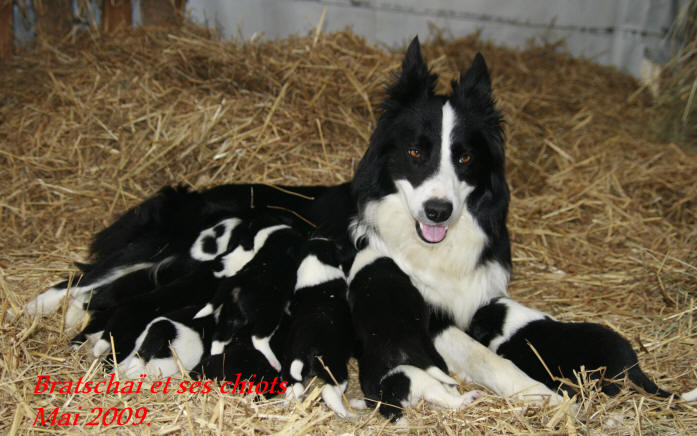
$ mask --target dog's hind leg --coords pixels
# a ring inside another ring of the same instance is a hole
[[[60,283],[50,288],[36,297],[25,305],[25,311],[29,314],[35,316],[47,315],[54,312],[61,304],[66,294],[83,302],[87,300],[91,291],[95,289],[110,283],[126,275],[153,266],[152,262],[142,262],[129,265],[123,265],[115,267],[105,271],[90,271],[81,276],[73,283],[66,281]]]

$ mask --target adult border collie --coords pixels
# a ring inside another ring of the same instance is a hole
[[[163,262],[178,265],[172,272],[184,275],[199,261],[192,257],[192,246],[213,225],[226,216],[253,217],[259,209],[304,234],[332,239],[340,250],[343,268],[351,278],[362,277],[352,304],[361,304],[361,313],[353,313],[353,324],[358,331],[375,317],[387,320],[395,327],[404,322],[424,333],[390,340],[399,329],[384,335],[378,330],[371,332],[370,347],[377,347],[383,358],[375,364],[369,359],[361,359],[361,383],[374,401],[389,400],[397,406],[411,404],[421,398],[436,404],[468,404],[473,394],[453,400],[452,379],[439,368],[447,369],[461,379],[483,385],[498,394],[558,402],[561,397],[465,333],[477,309],[496,298],[506,296],[511,264],[510,245],[506,224],[509,195],[504,168],[504,144],[501,114],[495,109],[489,74],[483,57],[477,54],[470,68],[452,84],[452,93],[440,96],[433,91],[437,77],[429,71],[421,55],[419,41],[415,38],[408,47],[399,76],[388,89],[383,111],[352,182],[332,187],[279,188],[262,185],[223,185],[200,193],[169,187],[124,214],[115,223],[98,234],[91,245],[92,263],[84,266],[79,284],[69,290],[67,281],[52,288],[27,305],[28,312],[45,313],[55,310],[66,293],[76,297],[98,296],[101,288],[145,268],[152,270],[156,280],[147,280],[142,293],[149,292],[158,284],[158,269]],[[407,311],[430,317],[416,322],[390,304],[370,304],[370,300],[360,301],[361,295],[381,292],[380,287],[369,283],[391,283],[390,296],[417,289],[424,307]],[[215,233],[210,255],[219,256],[232,249],[229,239]],[[110,289],[110,305],[128,304],[127,298],[119,302],[118,290]],[[96,316],[108,317],[113,310],[101,310]],[[368,344],[358,344],[358,354],[362,353]],[[403,278],[394,282],[384,279],[391,276]],[[124,294],[132,297],[133,291],[124,289]],[[433,347],[442,359],[433,357]],[[119,324],[102,320],[98,324]],[[184,297],[181,306],[189,305]],[[127,355],[131,350],[118,350]]]
[[[350,222],[350,234],[356,247],[362,249],[351,269],[350,279],[381,257],[389,257],[418,290],[433,314],[429,327],[435,346],[450,370],[463,379],[473,381],[504,395],[546,395],[554,402],[560,398],[543,385],[532,380],[508,361],[497,356],[464,333],[477,309],[493,298],[506,295],[511,266],[510,245],[506,224],[509,194],[505,176],[504,144],[501,115],[495,108],[488,69],[482,56],[478,53],[470,68],[454,82],[450,95],[437,95],[434,90],[437,76],[429,71],[421,55],[419,41],[415,38],[408,47],[400,75],[388,91],[381,115],[367,151],[357,168],[352,186],[357,212]],[[429,364],[414,368],[406,350],[402,359],[394,359],[388,372],[363,381],[365,391],[382,392],[382,397],[409,404],[419,395],[439,403],[417,386],[432,385],[443,382],[427,371]],[[401,355],[394,347],[412,350],[418,346],[415,334],[413,342],[400,344],[393,340],[378,341],[386,354]],[[396,367],[403,368],[402,386],[383,383]],[[361,316],[380,317],[392,309],[383,305],[370,312],[361,311]],[[359,331],[362,319],[354,319],[354,324]],[[391,274],[383,265],[378,274]],[[400,390],[400,394],[384,390]]]

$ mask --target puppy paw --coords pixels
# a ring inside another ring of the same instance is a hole
[[[390,382],[384,387],[392,387],[394,391],[404,391],[407,387],[408,393],[407,398],[398,398],[394,395],[392,404],[399,404],[403,407],[416,404],[422,399],[436,406],[452,409],[462,409],[484,394],[479,391],[469,392],[463,395],[459,394],[452,384],[457,382],[433,366],[425,370],[409,365],[400,365],[388,373],[384,380]]]
[[[482,391],[477,390],[474,390],[466,392],[465,393],[461,395],[466,402],[466,406],[476,401],[481,398],[484,398],[486,395],[486,393]]]
[[[331,410],[334,411],[336,415],[342,418],[354,418],[356,415],[350,412],[345,406],[343,402],[342,394],[345,388],[345,383],[343,387],[330,384],[326,384],[323,388],[321,394],[324,401]]]
[[[349,404],[352,409],[360,410],[364,410],[368,408],[368,405],[365,399],[359,398],[353,398],[349,400]]]

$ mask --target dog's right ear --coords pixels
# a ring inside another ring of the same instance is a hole
[[[390,100],[395,103],[405,104],[424,96],[433,95],[437,75],[430,73],[422,57],[418,36],[413,38],[409,45],[402,63],[402,68],[401,73],[394,84],[388,88],[388,95]]]
[[[406,75],[421,78],[427,75],[428,73],[427,67],[421,55],[420,42],[418,36],[415,36],[410,43],[407,49],[402,65],[402,76]]]

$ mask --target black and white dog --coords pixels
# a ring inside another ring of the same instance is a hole
[[[436,75],[430,73],[421,55],[419,41],[415,38],[407,50],[400,74],[389,88],[380,118],[352,182],[332,187],[279,188],[262,185],[226,185],[200,192],[169,188],[129,211],[97,236],[90,249],[94,259],[77,286],[69,290],[65,283],[48,291],[26,306],[28,312],[45,313],[56,309],[64,295],[85,296],[123,276],[177,260],[174,275],[186,276],[200,264],[222,255],[238,242],[246,253],[245,241],[229,241],[240,222],[230,217],[253,217],[259,213],[270,214],[305,237],[311,234],[328,237],[338,245],[345,271],[351,271],[349,284],[363,296],[374,296],[390,284],[386,303],[352,314],[354,323],[379,321],[408,324],[402,337],[398,330],[382,335],[378,328],[368,340],[359,338],[358,347],[378,355],[372,362],[363,358],[360,369],[362,386],[371,399],[385,400],[398,407],[422,399],[450,407],[460,407],[472,399],[455,393],[446,370],[467,381],[475,382],[501,395],[559,402],[559,395],[465,333],[478,309],[496,298],[505,297],[511,268],[510,244],[506,224],[509,195],[504,169],[505,159],[501,114],[495,108],[488,69],[482,56],[477,54],[470,68],[453,83],[451,94],[435,94]],[[130,301],[132,292],[122,291],[129,297],[120,301],[118,289],[111,289],[108,301],[115,306]],[[200,304],[198,296],[178,295],[180,307]],[[401,313],[400,291],[417,305]],[[118,337],[118,319],[98,322],[109,326]],[[415,323],[413,314],[430,316]],[[419,360],[419,356],[429,356],[428,362]],[[209,288],[201,294],[213,295]],[[166,280],[178,283],[175,276]]]
[[[335,243],[329,239],[313,237],[304,244],[300,256],[293,298],[288,308],[288,323],[285,327],[287,335],[284,346],[284,378],[293,384],[290,392],[297,398],[302,398],[308,381],[315,376],[326,382],[321,392],[325,403],[341,417],[348,417],[352,415],[343,404],[342,395],[348,385],[348,360],[353,354],[354,338],[350,311],[347,299],[347,285],[345,275],[341,267],[341,259]]]
[[[479,391],[473,391],[461,396],[454,387],[458,383],[447,374],[449,368],[434,346],[429,329],[431,310],[405,273],[399,269],[391,259],[380,255],[375,250],[363,249],[357,255],[350,272],[349,298],[355,331],[359,345],[358,354],[361,386],[367,399],[378,404],[380,413],[397,421],[402,417],[402,408],[412,405],[423,399],[443,407],[454,408],[463,408],[482,395]],[[367,407],[366,403],[354,401],[353,406],[359,408]]]
[[[450,95],[438,95],[433,91],[437,77],[429,71],[421,56],[419,43],[416,38],[408,48],[399,78],[388,90],[383,113],[378,122],[367,151],[357,168],[352,187],[358,210],[349,228],[355,244],[368,250],[356,259],[387,257],[408,276],[434,314],[432,325],[423,327],[430,329],[435,346],[450,370],[463,379],[474,381],[504,395],[546,395],[554,402],[560,398],[545,386],[531,379],[513,365],[479,344],[464,333],[477,309],[492,299],[506,295],[511,265],[510,246],[506,223],[509,194],[504,171],[504,145],[501,116],[494,105],[489,74],[483,56],[477,55],[471,66],[454,84]],[[400,394],[383,392],[384,397],[401,401],[427,395],[414,388]],[[383,353],[390,353],[391,341],[384,340]],[[385,377],[395,368],[374,377]],[[422,380],[430,374],[418,373]],[[415,386],[425,384],[421,379]]]
[[[302,236],[296,231],[285,224],[259,225],[256,220],[251,220],[253,242],[248,251],[242,245],[222,257],[223,269],[213,275],[224,277],[223,286],[219,287],[214,298],[195,315],[196,319],[201,318],[220,311],[219,325],[212,346],[212,354],[215,354],[217,343],[220,350],[230,340],[242,326],[249,326],[254,347],[266,357],[270,365],[277,371],[281,372],[281,362],[272,349],[271,340],[277,332],[282,319],[285,307],[290,304],[296,273],[297,258],[294,253],[302,242]]]
[[[622,379],[626,376],[632,383],[648,393],[668,398],[670,393],[659,388],[640,368],[636,354],[627,340],[618,333],[599,324],[584,322],[560,322],[545,313],[526,307],[508,297],[495,298],[477,311],[468,329],[469,334],[498,354],[512,361],[529,375],[553,389],[565,389],[572,397],[577,391],[569,385],[559,382],[565,378],[576,382],[574,372],[583,367],[593,370],[604,368],[604,374],[595,371],[590,374],[590,379],[599,379],[602,391],[612,396],[619,393]]]

